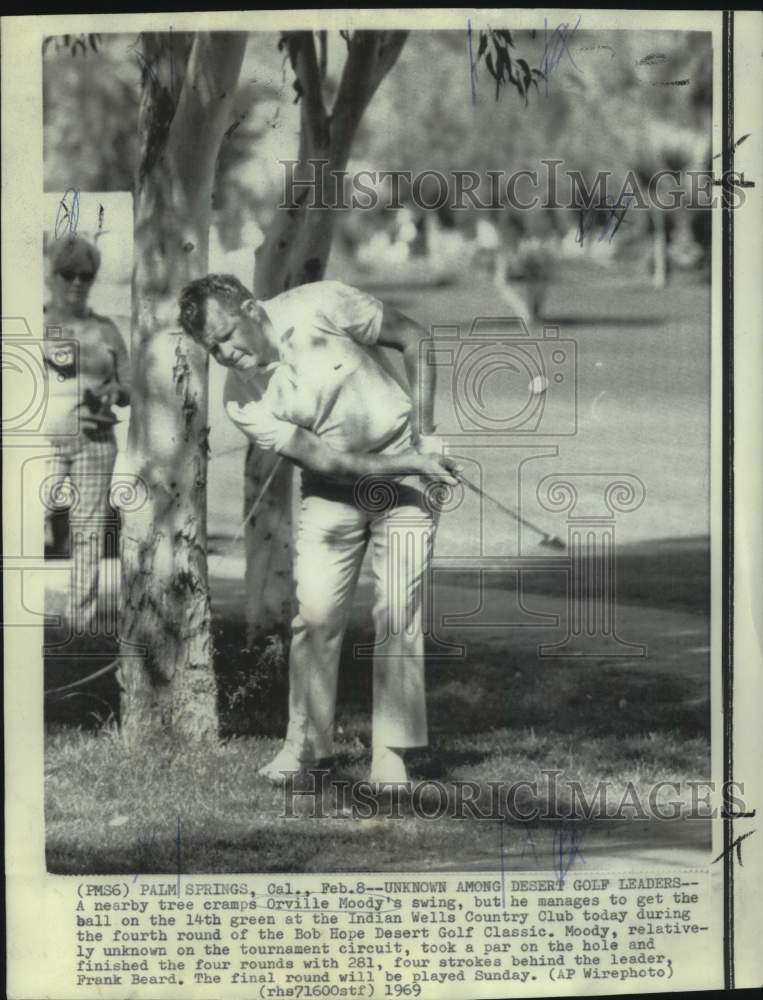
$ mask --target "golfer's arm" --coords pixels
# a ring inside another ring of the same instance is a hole
[[[411,417],[412,430],[415,441],[420,435],[433,434],[434,399],[436,382],[436,367],[432,364],[422,363],[422,341],[429,338],[428,332],[420,325],[392,306],[385,304],[384,309],[382,327],[378,341],[379,345],[396,349],[402,352],[413,406]]]
[[[416,467],[417,455],[412,451],[397,455],[385,455],[357,452],[341,452],[328,445],[312,432],[299,426],[286,446],[280,449],[280,453],[305,469],[320,475],[338,480],[353,481],[368,475],[418,474],[422,470]]]

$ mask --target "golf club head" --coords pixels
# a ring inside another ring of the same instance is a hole
[[[542,546],[560,550],[566,550],[566,544],[562,539],[555,535],[545,535],[539,543]]]

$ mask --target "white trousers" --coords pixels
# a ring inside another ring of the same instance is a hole
[[[293,742],[306,759],[329,757],[333,751],[334,723],[338,670],[342,641],[366,547],[370,541],[374,582],[373,713],[372,738],[374,746],[411,747],[427,744],[422,596],[428,582],[435,524],[421,491],[397,484],[398,502],[381,513],[371,497],[362,503],[349,496],[338,499],[325,495],[305,495],[302,500],[296,538],[294,569],[298,612],[292,623],[288,741]],[[381,488],[383,501],[388,489],[386,482]]]

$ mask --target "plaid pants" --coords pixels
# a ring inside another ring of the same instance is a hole
[[[45,488],[46,532],[54,537],[57,519],[53,516],[69,509],[69,546],[72,565],[70,621],[75,634],[93,633],[96,627],[99,567],[106,531],[115,529],[117,516],[109,502],[109,493],[117,449],[113,430],[83,431],[71,439],[58,439],[51,442],[53,452],[48,462]]]

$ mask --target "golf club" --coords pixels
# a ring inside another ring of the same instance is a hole
[[[488,500],[504,513],[516,521],[542,536],[539,545],[560,550],[566,549],[566,544],[559,536],[548,533],[493,497],[460,474],[459,480],[475,494]]]

